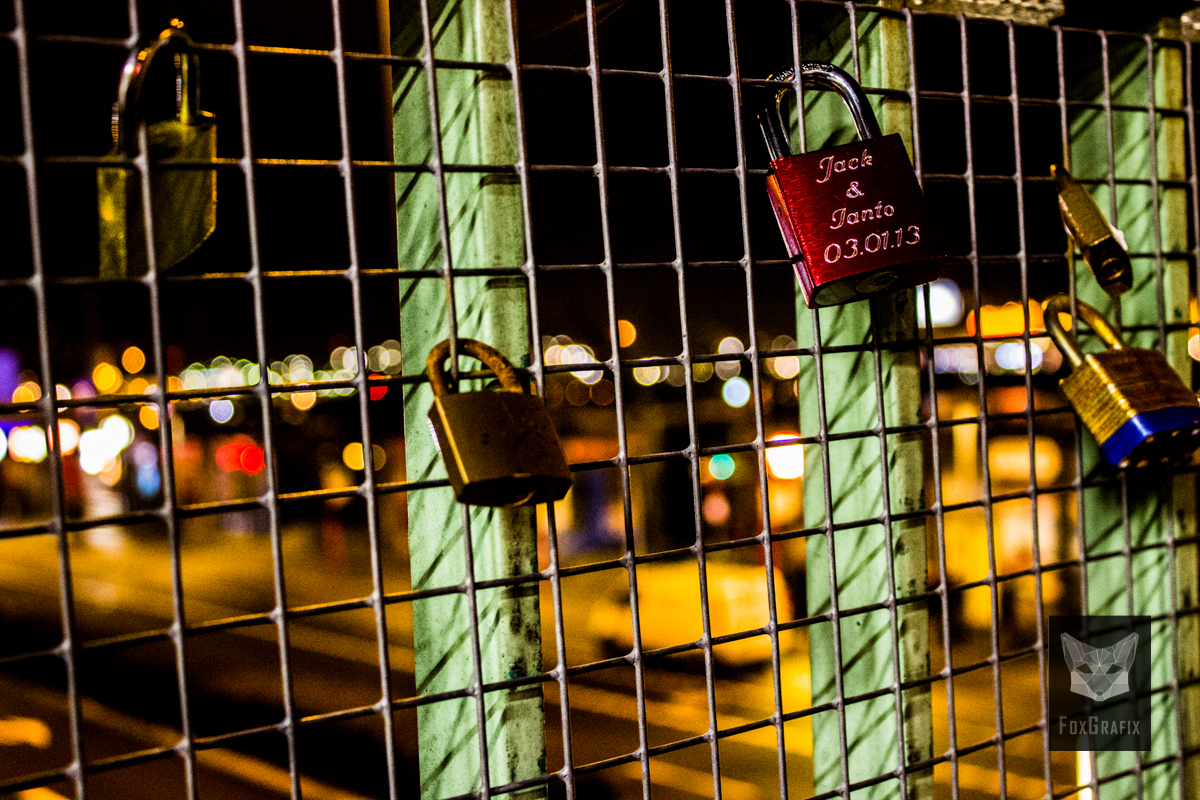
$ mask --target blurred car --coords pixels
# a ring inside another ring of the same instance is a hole
[[[690,560],[654,563],[636,567],[642,649],[646,651],[697,641],[702,635],[700,586],[697,562]],[[726,562],[709,558],[706,565],[711,633],[715,637],[765,627],[769,620],[765,566]],[[589,625],[594,637],[616,652],[629,652],[633,646],[628,585],[622,581],[613,581],[611,589],[595,601],[590,612]],[[743,668],[758,665],[771,660],[771,642],[769,636],[761,634],[713,646],[714,658],[721,666]],[[792,605],[781,571],[774,569],[777,621],[782,622],[793,619]],[[780,632],[780,649],[785,652],[792,646],[796,631]]]

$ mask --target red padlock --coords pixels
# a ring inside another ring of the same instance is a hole
[[[844,304],[883,290],[899,290],[935,280],[946,255],[899,133],[882,136],[866,95],[856,81],[843,70],[829,63],[805,62],[800,65],[803,80],[838,92],[850,111],[861,140],[853,144],[792,156],[780,107],[788,88],[781,89],[758,117],[772,161],[766,187],[808,308]],[[795,70],[788,66],[768,80],[791,81]]]

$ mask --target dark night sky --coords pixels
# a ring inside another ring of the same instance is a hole
[[[110,148],[108,116],[125,50],[121,45],[35,40],[30,51],[37,155],[103,155]],[[261,259],[265,269],[343,269],[349,260],[342,181],[334,168],[264,166],[256,171]],[[248,59],[251,127],[256,158],[337,158],[340,154],[334,65],[328,60],[254,54]],[[81,342],[149,345],[150,304],[147,288],[134,284],[58,285],[51,290],[51,327],[57,368],[75,376],[90,369],[92,353]],[[168,281],[162,296],[166,342],[183,347],[189,360],[254,355],[252,286],[234,279]],[[44,163],[38,169],[46,272],[57,279],[97,273],[94,166]],[[264,298],[270,359],[296,352],[327,354],[331,337],[351,333],[350,283],[338,277],[268,280]],[[538,264],[597,263],[603,258],[596,179],[588,174],[534,172],[530,182]],[[586,76],[527,71],[523,74],[529,159],[535,164],[593,164],[593,123]],[[610,76],[603,78],[606,154],[613,165],[665,166],[668,157],[662,84],[656,77]],[[613,255],[620,262],[663,262],[675,257],[668,176],[624,173],[609,176]],[[683,174],[678,185],[684,259],[737,261],[743,248],[737,181],[732,176]],[[737,166],[730,87],[684,80],[675,83],[676,141],[680,166]],[[680,351],[678,287],[670,269],[618,268],[617,316],[634,320],[644,335],[630,356],[675,354]],[[582,337],[606,358],[607,321],[599,272],[544,272],[539,278],[544,333]],[[581,66],[588,62],[583,0],[524,0],[517,5],[522,62]],[[745,276],[740,267],[689,268],[686,296],[695,348],[705,349],[727,334],[746,336]],[[605,68],[661,69],[656,1],[599,2],[601,55]],[[218,230],[199,252],[171,272],[178,276],[242,272],[249,264],[244,183],[239,169],[220,170]],[[334,45],[328,0],[275,3],[246,1],[246,38],[252,44],[325,49]],[[723,2],[696,0],[671,22],[671,57],[677,73],[728,75]],[[388,105],[382,91],[385,67],[351,62],[347,67],[352,157],[390,161]],[[741,75],[756,78],[774,71],[790,52],[790,22],[786,3],[736,3]],[[392,176],[385,170],[359,170],[355,177],[361,266],[395,268]],[[36,33],[128,37],[122,0],[29,4],[30,27]],[[217,116],[219,156],[242,156],[235,63],[229,53],[202,53],[202,107]],[[915,25],[920,88],[961,92],[957,21],[923,15]],[[927,172],[960,173],[965,167],[962,101],[922,100],[922,166]],[[152,34],[178,15],[198,42],[229,43],[235,36],[230,4],[156,0],[139,3],[142,33]],[[972,108],[976,174],[1012,175],[1011,107],[977,101]],[[985,255],[1011,255],[1017,248],[1014,185],[983,181],[977,187],[980,252]],[[1007,95],[1007,36],[1003,25],[971,25],[971,91]],[[1017,39],[1021,95],[1053,98],[1057,93],[1052,32],[1020,29]],[[783,265],[755,269],[759,329],[773,336],[794,330],[792,275]],[[1023,166],[1028,175],[1044,174],[1060,154],[1057,109],[1022,109]],[[1065,245],[1049,184],[1026,184],[1027,240],[1030,253],[1061,254]],[[928,182],[925,191],[952,254],[968,253],[965,192],[962,181]],[[367,282],[364,305],[368,344],[399,336],[398,293],[390,277]],[[32,296],[23,287],[0,288],[0,339],[33,356]],[[0,154],[21,152],[14,48],[2,40],[0,57]],[[750,251],[757,260],[783,258],[782,245],[757,175],[749,178]],[[0,241],[7,243],[0,278],[30,275],[28,220],[23,212],[0,215]],[[379,34],[372,0],[343,1],[347,50],[377,51]],[[1017,280],[1016,259],[991,265],[981,274],[984,303],[1011,300]],[[747,88],[741,112],[749,167],[763,169],[767,158],[753,118],[762,96]],[[1032,270],[1029,294],[1039,297],[1065,287],[1065,269]],[[16,164],[0,164],[0,195],[23,201],[23,173]],[[1070,67],[1086,74],[1097,57],[1087,46],[1067,41]],[[168,115],[169,83],[146,89],[163,100],[150,117]],[[970,290],[969,264],[951,262],[947,273]],[[824,10],[805,7],[805,30],[818,30]]]

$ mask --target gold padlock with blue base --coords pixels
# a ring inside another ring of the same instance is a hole
[[[493,370],[502,388],[498,391],[452,393],[443,364],[450,352],[450,339],[436,345],[427,359],[426,371],[435,395],[428,417],[457,501],[474,505],[509,507],[560,500],[572,486],[572,477],[553,426],[541,397],[525,393],[511,363],[497,350],[474,339],[457,339],[459,352],[477,358]]]
[[[1169,462],[1188,455],[1200,445],[1200,404],[1195,393],[1185,385],[1158,350],[1129,347],[1123,343],[1100,313],[1085,303],[1076,301],[1078,316],[1092,328],[1109,347],[1104,352],[1082,355],[1075,337],[1065,332],[1058,314],[1070,314],[1070,298],[1060,293],[1046,300],[1044,316],[1047,332],[1072,366],[1072,372],[1060,381],[1062,390],[1100,446],[1100,450],[1109,463],[1120,468],[1146,466],[1153,463]]]
[[[176,117],[146,125],[149,161],[212,162],[216,156],[216,123],[212,114],[199,110],[199,65],[192,41],[179,20],[174,20],[151,45],[131,53],[123,69],[112,121],[114,147],[109,157],[115,160],[130,160],[138,155],[141,96],[145,76],[157,54],[165,49],[173,51],[176,80]],[[172,168],[152,163],[149,169],[155,263],[158,270],[173,266],[196,250],[214,231],[216,224],[216,170],[196,166]],[[147,247],[141,174],[133,168],[124,166],[99,168],[97,176],[100,240],[100,278],[115,279],[142,276],[148,271]]]

